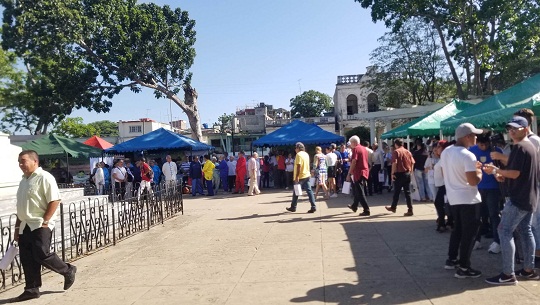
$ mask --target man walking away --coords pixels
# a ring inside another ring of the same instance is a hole
[[[385,208],[395,214],[401,191],[403,189],[405,195],[408,211],[403,216],[413,216],[413,212],[412,201],[410,191],[411,176],[413,172],[414,160],[411,153],[403,147],[403,140],[399,138],[394,140],[394,150],[392,153],[392,182],[394,189],[393,201],[390,207],[386,206]]]
[[[41,270],[43,266],[55,272],[64,276],[64,290],[68,289],[74,284],[77,268],[62,261],[55,253],[50,251],[52,234],[55,224],[55,219],[58,215],[57,208],[61,201],[59,191],[54,177],[39,166],[39,158],[36,152],[32,150],[24,150],[19,154],[18,162],[23,174],[17,193],[17,217],[15,225],[14,240],[19,243],[20,259],[25,274],[25,285],[24,292],[10,302],[20,302],[41,297],[39,289],[42,285]]]

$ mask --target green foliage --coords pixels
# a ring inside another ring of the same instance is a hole
[[[95,135],[102,137],[110,136],[114,137],[119,135],[118,132],[118,123],[106,120],[101,120],[103,121],[98,121],[90,123],[88,125],[96,130]]]
[[[313,90],[309,90],[295,97],[290,100],[291,113],[292,117],[296,118],[305,117],[317,117],[321,116],[323,112],[331,109],[332,105],[332,99],[329,95]]]
[[[215,126],[217,125],[219,129],[220,133],[225,134],[223,133],[231,132],[229,131],[233,128],[232,124],[232,121],[234,117],[234,113],[233,115],[232,113],[228,115],[225,113],[219,117],[218,116],[218,121],[213,125]]]
[[[365,141],[366,139],[368,142],[371,136],[370,133],[370,129],[366,127],[362,126],[358,126],[346,132],[345,133],[345,137],[347,141],[351,137],[355,135],[359,137],[361,141]]]
[[[503,89],[513,84],[505,81],[515,79],[521,80],[539,71],[537,47],[540,41],[540,8],[536,0],[491,0],[447,2],[443,1],[436,2],[425,0],[354,0],[366,8],[370,8],[373,21],[384,21],[385,25],[395,31],[399,30],[405,22],[414,18],[419,18],[436,30],[459,97],[466,98],[468,93],[479,95],[489,93],[494,89]],[[533,64],[522,71],[515,68],[520,61]],[[463,82],[457,70],[456,65],[464,71],[466,92],[463,87]]]
[[[368,83],[378,92],[382,104],[391,107],[398,107],[405,102],[415,105],[421,105],[427,102],[438,102],[449,94],[442,85],[448,78],[448,73],[445,67],[444,58],[440,52],[440,47],[437,41],[436,33],[424,23],[416,19],[407,22],[397,31],[387,33],[378,40],[380,44],[371,54],[371,61],[377,69]]]
[[[70,137],[77,137],[81,138],[86,137],[90,137],[95,135],[100,136],[118,136],[118,124],[107,120],[94,122],[88,124],[84,124],[82,117],[76,117],[74,118],[67,118],[63,120],[54,128],[52,132],[57,134],[64,135]]]
[[[64,106],[54,111],[65,118],[73,108],[86,108],[93,111],[108,111],[111,105],[110,100],[124,88],[139,92],[145,87],[153,90],[156,97],[165,97],[175,102],[188,116],[195,137],[200,138],[201,134],[195,90],[190,87],[191,75],[189,71],[195,56],[194,44],[195,40],[194,21],[190,19],[188,13],[179,9],[172,9],[166,5],[162,7],[152,3],[137,4],[135,0],[94,0],[90,1],[70,0],[17,1],[13,0],[0,0],[4,8],[2,48],[12,50],[31,68],[31,72],[43,78],[40,84],[45,90],[31,91],[35,96],[41,98],[49,106],[59,104]],[[176,95],[184,89],[189,100],[184,102]],[[59,92],[51,97],[45,94]],[[55,118],[48,119],[48,123],[54,122]]]

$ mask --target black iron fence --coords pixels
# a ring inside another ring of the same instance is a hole
[[[135,234],[148,230],[153,226],[160,224],[178,214],[183,212],[183,199],[180,185],[173,185],[169,186],[163,184],[154,186],[152,194],[146,192],[138,198],[129,194],[122,200],[112,195],[96,197],[69,203],[61,203],[59,207],[59,220],[53,230],[51,250],[57,253],[66,262],[71,261],[79,257],[87,255],[105,247],[114,245],[118,242]],[[0,291],[22,282],[24,277],[21,263],[17,255],[9,270],[0,270]],[[0,217],[0,254],[2,258],[13,239],[15,222],[17,218],[15,214]]]

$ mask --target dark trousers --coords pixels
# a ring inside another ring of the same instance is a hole
[[[446,190],[444,185],[437,188],[437,192],[434,203],[437,213],[438,218],[437,219],[437,225],[438,227],[442,227],[446,226],[445,217],[446,216],[445,205],[444,197],[446,194]]]
[[[501,200],[501,193],[499,189],[479,189],[480,194],[482,199],[482,203],[485,203],[489,217],[489,221],[491,226],[491,228],[493,235],[493,241],[500,244],[498,232],[498,227],[501,220],[500,214],[501,212],[501,208],[500,204]]]
[[[270,182],[270,172],[264,172],[263,171],[261,181],[263,189],[264,188],[269,188]]]
[[[210,196],[214,196],[214,191],[212,182],[211,178],[210,180],[207,180],[205,179],[207,190],[207,195]]]
[[[469,268],[471,264],[470,259],[480,223],[480,203],[476,204],[469,204],[451,205],[450,208],[451,213],[454,219],[454,227],[451,233],[448,254],[449,259],[453,260],[457,258],[459,252],[459,265],[463,268]]]
[[[357,209],[359,203],[360,203],[364,211],[364,212],[368,212],[369,208],[364,190],[364,186],[366,183],[366,179],[362,177],[362,178],[352,183],[353,193],[354,197],[354,201],[352,205],[352,209]]]
[[[293,183],[293,172],[286,171],[286,187],[292,187]]]
[[[227,192],[229,191],[228,176],[227,174],[223,175],[220,174],[220,178],[223,188],[224,191]]]
[[[393,199],[391,207],[394,209],[396,208],[398,203],[400,194],[402,189],[405,195],[407,205],[408,209],[412,210],[412,202],[410,192],[411,175],[410,172],[401,172],[403,173],[397,172],[399,173],[395,173],[395,179],[393,183],[394,191]]]
[[[285,188],[286,186],[285,170],[278,169],[277,172],[278,187],[281,188]]]
[[[24,271],[26,284],[25,289],[38,289],[42,286],[41,275],[41,267],[43,266],[59,274],[64,275],[68,273],[69,265],[64,262],[58,257],[56,253],[51,253],[50,249],[52,233],[51,229],[41,227],[33,231],[27,226],[24,229],[23,233],[19,238],[19,242],[20,260]]]
[[[125,196],[126,190],[126,183],[124,182],[115,182],[115,190],[117,198],[118,198],[121,200],[123,200]]]
[[[369,192],[370,196],[373,192],[376,193],[381,193],[382,191],[382,183],[384,182],[379,181],[379,179],[378,175],[382,168],[383,167],[379,164],[374,164],[370,170],[370,179]]]
[[[227,191],[232,191],[235,185],[236,175],[229,175],[228,178],[228,184],[229,190]]]

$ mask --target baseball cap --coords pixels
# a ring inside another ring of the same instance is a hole
[[[458,139],[462,138],[470,134],[482,134],[484,130],[475,128],[471,123],[463,123],[456,128],[455,133],[455,138]]]
[[[508,126],[509,126],[517,128],[524,128],[528,127],[528,121],[524,118],[519,116],[515,116],[505,125]]]

